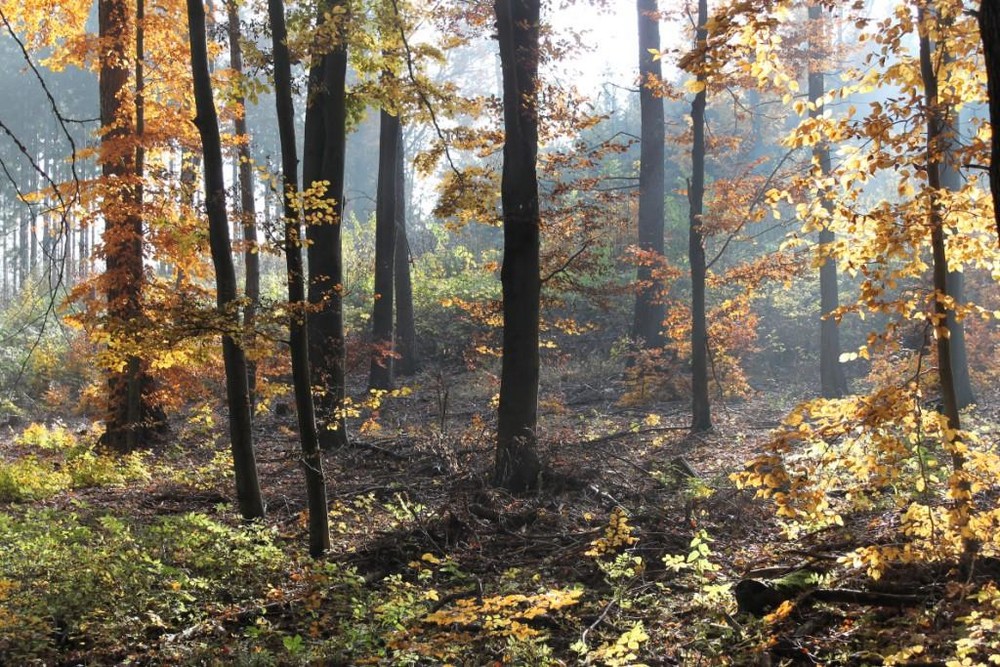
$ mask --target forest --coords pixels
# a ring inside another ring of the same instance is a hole
[[[883,665],[959,667],[1000,662],[1000,132],[1000,0],[31,0],[0,2],[0,504],[0,665]]]

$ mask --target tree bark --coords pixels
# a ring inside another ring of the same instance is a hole
[[[372,354],[369,378],[369,389],[391,389],[393,384],[394,348],[393,314],[394,266],[397,225],[396,208],[402,204],[397,199],[398,194],[397,169],[400,133],[400,118],[383,109],[380,115],[379,157],[376,210],[374,297],[372,321]]]
[[[841,349],[839,335],[839,322],[831,315],[839,306],[839,292],[836,259],[830,256],[830,249],[835,239],[834,233],[825,225],[819,232],[820,274],[820,330],[821,335],[820,354],[820,375],[822,396],[826,398],[840,398],[848,393],[847,381],[840,361]],[[822,7],[812,3],[808,8],[808,16],[810,27],[810,51],[808,65],[808,98],[812,106],[809,113],[811,118],[819,118],[822,114],[821,108],[817,103],[825,93],[823,65],[827,43],[823,26]],[[821,177],[825,179],[831,170],[830,146],[824,141],[816,144],[813,149],[813,160]],[[822,192],[822,206],[830,214],[834,208],[828,192]]]
[[[947,309],[944,302],[948,297],[948,267],[945,244],[942,206],[940,200],[943,126],[938,91],[938,81],[932,58],[932,43],[924,27],[926,15],[923,5],[918,5],[920,70],[925,92],[926,136],[926,167],[929,202],[928,222],[931,230],[931,242],[933,261],[933,284],[935,292],[933,315],[938,356],[938,376],[944,415],[949,430],[960,431],[961,425],[954,376],[954,367]],[[957,478],[956,487],[952,489],[955,505],[954,528],[961,533],[967,525],[971,492],[968,480],[962,476],[966,458],[954,441],[949,448],[952,454],[953,473]],[[976,547],[966,538],[965,545],[966,556],[970,558]]]
[[[234,130],[237,140],[238,178],[240,198],[239,215],[244,245],[243,253],[245,276],[245,286],[244,291],[246,302],[243,312],[243,325],[251,341],[255,336],[256,316],[260,298],[260,266],[257,242],[256,212],[254,194],[253,169],[249,135],[246,119],[246,101],[241,86],[233,99],[242,110],[234,119]],[[230,57],[230,64],[237,77],[243,79],[243,68],[240,19],[236,0],[226,0]],[[248,359],[248,382],[252,409],[254,408],[256,391],[256,364]]]
[[[99,34],[104,46],[100,53],[99,91],[101,124],[101,156],[103,183],[102,212],[105,223],[103,238],[106,268],[103,282],[107,306],[107,328],[114,338],[127,346],[134,341],[142,311],[143,271],[142,257],[143,241],[141,198],[135,148],[136,131],[132,112],[123,99],[129,76],[126,37],[128,25],[128,8],[125,0],[98,0]],[[108,411],[102,444],[118,452],[126,452],[136,448],[142,432],[141,400],[136,400],[147,381],[139,357],[129,350],[124,360],[123,370],[111,373],[108,382]]]
[[[540,216],[537,175],[537,90],[540,5],[539,0],[496,0],[495,5],[503,79],[503,106],[505,131],[502,189],[504,248],[501,275],[503,303],[503,348],[498,420],[498,441],[493,477],[494,484],[513,491],[521,491],[536,488],[540,482],[541,465],[536,452],[539,363],[540,272],[539,263],[540,239]]]
[[[978,19],[986,67],[990,124],[992,128],[1000,128],[1000,0],[981,0],[978,12]],[[991,142],[991,155],[988,174],[994,207],[994,212],[999,244],[1000,242],[1000,131],[993,131]]]
[[[203,148],[206,209],[208,215],[210,248],[216,275],[217,307],[227,330],[222,336],[231,442],[238,502],[241,514],[245,520],[264,518],[265,508],[257,475],[253,439],[253,425],[245,353],[233,334],[239,329],[239,315],[237,305],[237,282],[232,256],[227,213],[220,132],[210,79],[206,39],[205,11],[201,0],[187,0],[191,53],[191,61],[196,109],[195,124],[199,131]]]
[[[705,188],[705,115],[707,92],[704,87],[695,95],[691,112],[693,136],[692,149],[692,173],[689,189],[689,257],[692,287],[692,319],[691,338],[692,360],[692,433],[712,431],[711,410],[709,396],[708,355],[708,341],[706,307],[706,260],[702,224]],[[707,0],[699,0],[699,9],[695,48],[701,50],[700,64],[696,79],[704,85],[706,80],[704,70],[707,33],[706,24],[708,19]]]
[[[295,138],[290,58],[288,49],[283,0],[268,0],[269,19],[271,26],[274,64],[275,95],[282,166],[283,213],[285,222],[284,248],[286,257],[287,283],[290,310],[289,327],[289,342],[295,398],[307,492],[309,513],[310,554],[316,558],[328,550],[330,543],[326,489],[313,402],[309,356],[309,342],[305,314],[306,299],[300,238],[301,227],[294,199],[298,189],[297,172],[298,161]]]
[[[342,22],[334,32],[340,38],[329,52],[315,56],[309,75],[305,129],[303,179],[306,191],[322,182],[327,184],[323,198],[328,208],[313,207],[307,211],[306,229],[309,270],[308,300],[312,309],[308,321],[310,348],[310,362],[314,382],[322,388],[315,398],[321,448],[327,449],[348,444],[346,422],[342,413],[345,394],[345,347],[342,304],[343,260],[341,243],[346,137],[346,71],[347,63],[345,14],[332,11],[339,7],[347,9],[346,0],[321,3],[318,21],[325,21],[329,15]]]
[[[657,0],[637,0],[639,52],[640,92],[640,116],[641,130],[638,217],[638,240],[640,249],[661,258],[664,253],[664,217],[665,175],[664,156],[665,132],[663,100],[658,89],[662,79],[661,61],[651,53],[660,51],[659,17]],[[662,329],[665,312],[662,292],[664,287],[655,277],[655,268],[646,256],[637,269],[637,290],[633,322],[633,338],[646,349],[662,345]]]
[[[410,249],[408,243],[406,226],[407,210],[405,190],[404,148],[402,124],[398,129],[398,144],[396,170],[396,238],[394,254],[394,278],[396,347],[397,357],[395,369],[400,375],[408,376],[414,374],[418,368],[416,336],[410,266]]]

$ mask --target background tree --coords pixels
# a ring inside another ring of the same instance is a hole
[[[375,389],[390,389],[393,383],[394,347],[393,307],[394,303],[394,273],[398,219],[396,208],[402,204],[397,199],[399,192],[397,177],[401,134],[401,126],[399,116],[384,108],[380,112],[379,158],[376,212],[374,298],[372,321],[372,355],[368,387]]]
[[[498,420],[498,435],[493,484],[517,491],[535,488],[540,482],[541,465],[536,450],[539,365],[540,253],[540,214],[537,176],[538,112],[537,103],[540,9],[538,0],[496,0],[495,5],[503,83],[504,146],[503,153],[502,196],[504,247],[501,275],[503,298],[503,348]]]
[[[841,354],[839,322],[834,312],[840,305],[836,259],[829,254],[836,236],[826,223],[819,230],[820,276],[820,314],[821,318],[820,369],[822,395],[827,398],[843,397],[848,391],[847,382],[840,359]],[[825,93],[824,70],[829,42],[821,5],[815,3],[808,6],[810,49],[808,64],[808,94],[810,118],[816,119],[822,115],[822,99]],[[813,169],[818,169],[819,179],[826,179],[831,171],[830,150],[827,142],[818,142],[813,147]],[[822,205],[828,221],[833,210],[832,194],[825,191],[822,195]]]
[[[240,327],[237,282],[231,251],[221,139],[209,68],[204,7],[201,0],[188,0],[188,18],[191,47],[191,60],[197,116],[194,121],[202,138],[205,189],[211,251],[216,277],[217,306],[224,328],[222,343],[226,377],[227,404],[229,409],[230,435],[236,480],[237,498],[241,514],[245,520],[264,518],[265,508],[257,475],[253,437],[253,420],[245,352],[237,337]]]
[[[665,311],[662,294],[665,287],[653,279],[656,260],[662,261],[664,251],[664,160],[665,126],[662,93],[662,68],[660,58],[659,12],[656,0],[637,0],[639,47],[639,81],[641,148],[639,178],[638,232],[639,249],[649,255],[640,262],[637,273],[637,290],[633,322],[633,337],[647,347],[658,347],[662,342],[662,330]]]

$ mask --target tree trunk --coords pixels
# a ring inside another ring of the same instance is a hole
[[[103,184],[102,210],[105,226],[103,237],[106,268],[103,284],[108,308],[108,329],[116,340],[128,348],[140,325],[143,277],[142,253],[143,239],[141,202],[135,150],[126,145],[135,141],[135,127],[131,110],[125,108],[122,98],[128,83],[128,57],[125,38],[128,22],[126,0],[99,0],[99,34],[105,47],[101,50],[99,82],[101,126],[101,153]],[[137,444],[142,426],[141,401],[135,401],[146,381],[140,360],[135,353],[127,352],[122,371],[112,372],[109,381],[108,411],[102,444],[120,452],[131,451]]]
[[[503,104],[505,132],[502,189],[504,248],[501,274],[503,303],[503,347],[498,419],[498,438],[493,483],[513,491],[536,488],[540,481],[541,465],[536,452],[537,405],[539,369],[540,268],[540,215],[536,166],[537,158],[537,90],[540,5],[539,0],[496,0],[495,5],[503,79]]]
[[[651,53],[660,51],[659,18],[657,0],[637,0],[639,49],[641,135],[638,216],[638,239],[640,249],[661,258],[664,253],[664,180],[665,176],[664,157],[665,133],[663,100],[659,90],[662,78],[662,62]],[[655,279],[655,267],[648,262],[651,258],[645,257],[637,269],[637,290],[633,323],[633,338],[646,348],[657,347],[662,344],[661,332],[665,315],[665,307],[662,293],[664,286]]]
[[[240,196],[239,216],[244,244],[245,294],[246,303],[243,313],[243,324],[251,346],[255,336],[256,316],[260,298],[260,266],[257,241],[256,213],[254,195],[253,168],[246,117],[246,101],[241,87],[237,87],[235,102],[243,110],[234,118],[234,130],[237,140],[238,179]],[[230,65],[239,79],[243,77],[240,19],[236,0],[226,0],[230,57]],[[256,363],[248,359],[248,381],[252,411],[255,403],[256,389]]]
[[[705,111],[708,91],[703,87],[695,96],[691,111],[693,135],[692,156],[692,173],[689,189],[689,257],[692,287],[692,319],[691,338],[692,360],[692,433],[704,432],[712,430],[708,368],[708,340],[706,310],[706,261],[702,223],[705,188]],[[695,48],[703,51],[706,47],[707,0],[698,0],[699,11]],[[697,79],[704,87],[705,79],[705,56],[702,51]]]
[[[396,238],[394,254],[394,273],[396,349],[397,357],[395,369],[400,375],[409,376],[417,371],[418,365],[410,264],[410,251],[407,237],[406,224],[407,210],[405,190],[404,148],[402,124],[398,130],[398,146],[395,176],[396,180]]]
[[[942,138],[944,130],[938,94],[938,81],[932,58],[932,45],[926,30],[921,26],[919,41],[920,69],[925,93],[926,135],[926,170],[930,201],[928,222],[930,227],[933,262],[933,281],[936,297],[933,304],[938,357],[938,376],[944,413],[948,429],[959,431],[961,427],[954,377],[954,366],[947,310],[942,300],[948,297],[948,268],[945,246],[942,205],[940,201],[941,179],[941,164],[944,147]],[[957,441],[948,446],[952,454],[953,473],[958,481],[952,491],[955,503],[954,528],[962,533],[968,522],[971,493],[968,480],[963,477],[965,458]],[[918,4],[918,24],[923,26],[926,16],[923,6]],[[970,540],[965,543],[966,556],[970,556],[975,548]]]
[[[300,236],[301,225],[294,199],[298,189],[297,178],[297,156],[294,127],[295,120],[292,93],[290,57],[288,49],[283,0],[267,0],[274,57],[275,96],[281,153],[285,231],[284,246],[286,258],[288,296],[290,309],[289,330],[289,343],[296,405],[307,491],[309,514],[310,555],[317,557],[329,549],[330,543],[326,489],[315,417],[311,383],[308,331],[304,320],[306,302]]]
[[[187,0],[191,52],[191,61],[196,111],[195,124],[199,131],[203,148],[206,209],[208,218],[210,248],[216,275],[217,308],[229,331],[222,336],[231,441],[238,503],[243,519],[250,520],[264,517],[265,509],[257,474],[253,440],[253,425],[245,353],[233,334],[239,329],[239,314],[237,306],[237,282],[232,256],[227,213],[220,132],[210,79],[206,39],[205,11],[201,0]]]
[[[841,351],[838,322],[831,314],[840,305],[836,259],[828,255],[836,236],[824,225],[819,234],[820,271],[821,331],[820,360],[821,391],[824,398],[840,398],[848,393],[847,382],[840,359]],[[808,9],[810,29],[810,53],[808,65],[808,98],[812,105],[809,114],[812,119],[822,116],[821,107],[816,104],[825,93],[825,87],[823,67],[827,46],[821,6],[813,3]],[[830,146],[824,141],[816,144],[813,149],[814,168],[818,167],[820,176],[825,179],[831,170]],[[827,192],[822,192],[822,206],[829,214],[834,208]]]
[[[988,101],[991,128],[1000,128],[1000,0],[981,0],[978,12],[978,19],[985,60],[988,88]],[[998,237],[998,243],[1000,243],[1000,130],[992,133],[989,170],[989,178]]]
[[[342,22],[333,33],[340,37],[330,52],[315,56],[309,75],[305,129],[303,179],[306,191],[322,182],[327,184],[323,197],[326,207],[312,207],[307,211],[306,234],[309,242],[307,251],[309,267],[308,301],[312,308],[308,320],[311,365],[314,382],[322,388],[316,400],[321,448],[328,449],[347,444],[346,422],[342,413],[345,391],[345,351],[342,303],[343,261],[341,244],[346,136],[346,26]],[[345,0],[334,0],[320,5],[318,21],[335,20],[344,21],[345,14],[332,11],[337,7],[347,8]]]
[[[379,157],[376,210],[374,296],[372,322],[372,355],[369,379],[369,389],[391,389],[393,382],[394,349],[393,310],[394,265],[397,221],[396,208],[402,204],[396,199],[399,194],[397,179],[399,142],[400,138],[400,119],[383,109],[380,118]]]

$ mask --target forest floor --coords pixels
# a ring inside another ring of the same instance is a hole
[[[413,379],[410,395],[385,399],[376,429],[354,434],[355,446],[325,454],[333,547],[324,559],[308,559],[304,488],[293,415],[262,414],[257,423],[258,462],[269,515],[261,527],[242,529],[235,514],[223,416],[200,410],[178,419],[160,445],[141,459],[146,475],[28,495],[0,506],[0,664],[316,664],[885,665],[945,665],[955,658],[969,593],[997,574],[982,567],[975,580],[958,580],[948,566],[901,566],[874,583],[846,557],[854,548],[887,540],[899,511],[890,507],[847,518],[846,525],[791,540],[784,536],[771,505],[736,487],[728,475],[745,468],[792,405],[768,395],[715,405],[715,432],[697,437],[688,434],[689,406],[678,401],[623,407],[620,373],[567,375],[543,388],[540,447],[548,466],[540,492],[516,497],[488,487],[494,432],[488,375],[424,373]],[[824,588],[884,594],[886,598],[826,601],[804,597],[763,618],[737,611],[732,587],[745,578],[770,579],[804,569],[822,574]],[[0,455],[6,462],[52,460],[52,446],[27,453],[22,425],[5,430]],[[43,470],[58,471],[68,464],[55,461]],[[995,396],[980,409],[996,411]]]

